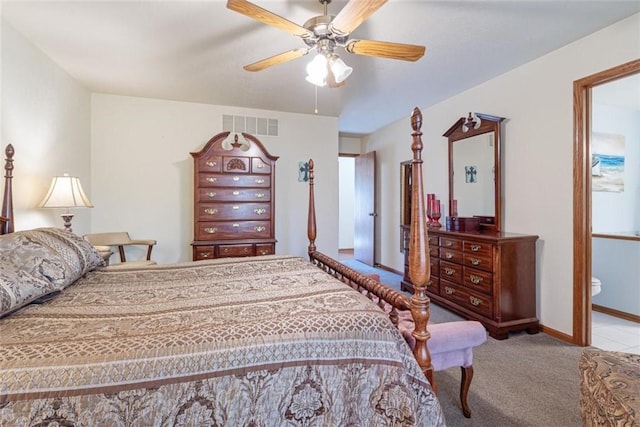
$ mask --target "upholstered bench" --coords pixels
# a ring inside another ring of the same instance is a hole
[[[640,426],[640,355],[603,350],[596,348],[588,348],[582,351],[579,363],[580,379],[580,413],[585,426]]]
[[[471,414],[467,401],[467,397],[473,375],[473,348],[485,342],[487,333],[483,325],[476,321],[456,321],[441,323],[429,323],[427,328],[431,335],[428,344],[429,351],[431,355],[434,371],[439,371],[457,366],[461,368],[460,400],[464,416],[469,418]],[[398,311],[398,328],[411,348],[415,347],[415,339],[412,335],[415,325],[410,311]],[[367,277],[380,281],[378,274],[368,274]],[[390,305],[386,311],[391,310]],[[434,384],[434,391],[437,391]]]

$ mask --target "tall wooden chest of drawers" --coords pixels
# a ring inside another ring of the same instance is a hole
[[[427,289],[427,295],[436,303],[468,319],[481,321],[493,338],[500,339],[508,338],[508,332],[526,330],[530,333],[537,333],[539,329],[539,322],[536,315],[535,245],[537,236],[508,233],[467,233],[429,229],[429,241],[431,281]],[[413,293],[413,288],[408,273],[408,226],[402,226],[405,258],[404,277],[400,287]]]
[[[275,164],[278,157],[270,155],[259,140],[250,134],[242,133],[242,139],[236,133],[231,139],[230,132],[223,132],[210,139],[201,151],[192,153],[194,160],[194,223],[193,260],[198,260],[227,257],[265,255],[275,253]]]

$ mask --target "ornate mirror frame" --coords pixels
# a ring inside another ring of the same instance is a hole
[[[494,148],[494,200],[495,204],[493,221],[490,217],[483,217],[484,221],[481,221],[481,229],[491,231],[500,232],[502,228],[502,173],[501,150],[501,123],[505,118],[479,113],[469,113],[468,117],[463,117],[456,121],[443,135],[448,138],[449,186],[449,199],[448,212],[450,216],[455,210],[453,206],[455,198],[454,189],[454,144],[459,141],[462,141],[468,138],[493,132],[494,136],[493,146]]]
[[[573,293],[574,297],[573,306],[573,343],[582,346],[587,346],[591,344],[591,272],[592,255],[591,234],[591,160],[590,151],[591,111],[592,89],[596,86],[635,74],[640,73],[640,58],[629,62],[577,80],[573,83],[574,109],[574,129],[573,218],[573,233],[574,237],[573,254]]]

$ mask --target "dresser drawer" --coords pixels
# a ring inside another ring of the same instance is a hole
[[[440,293],[440,281],[439,277],[435,276],[432,275],[428,283],[427,290],[427,291],[437,295],[441,294]]]
[[[483,255],[472,253],[465,252],[463,255],[463,265],[484,270],[489,272],[493,271],[493,260],[491,255]]]
[[[441,279],[440,286],[440,295],[441,295],[465,308],[488,318],[492,318],[493,308],[493,302],[491,298],[479,293],[474,292]]]
[[[249,163],[250,159],[248,157],[232,156],[223,156],[223,166],[222,171],[225,172],[248,174],[249,172]]]
[[[262,175],[251,175],[229,174],[222,174],[200,173],[198,176],[198,187],[243,187],[270,188],[271,184],[271,177]]]
[[[206,157],[200,158],[197,160],[198,168],[201,172],[220,172],[222,168],[221,169],[222,161],[222,156],[208,156]]]
[[[480,270],[467,267],[463,267],[463,277],[462,284],[470,288],[484,293],[488,295],[492,294],[493,277],[492,273]]]
[[[439,255],[439,248],[438,246],[430,245],[428,247],[429,251],[429,255],[433,257],[438,257]]]
[[[198,191],[198,202],[205,202],[269,202],[271,199],[271,193],[270,189],[261,189],[239,188],[235,189],[231,188],[200,188]]]
[[[451,262],[462,264],[463,257],[463,253],[461,251],[445,248],[439,248],[439,255],[440,259]]]
[[[256,255],[270,255],[275,254],[275,244],[256,244]]]
[[[438,236],[430,235],[429,233],[428,238],[428,245],[439,246],[439,240]],[[409,234],[408,232],[407,235]]]
[[[454,250],[458,250],[461,251],[463,247],[463,243],[462,240],[450,238],[448,237],[441,237],[440,240],[440,247]]]
[[[271,205],[268,203],[210,203],[202,203],[198,205],[197,221],[212,221],[234,219],[237,221],[242,220],[267,220],[271,219]]]
[[[474,254],[481,256],[491,256],[493,248],[493,244],[477,241],[470,241],[464,240],[464,246],[463,250],[465,253]]]
[[[440,276],[440,265],[439,258],[435,257],[430,257],[430,266],[431,276]]]
[[[234,222],[230,221],[228,222],[198,222],[196,225],[196,240],[230,239],[253,238],[266,238],[271,237],[271,221],[242,221]]]
[[[194,255],[193,259],[196,260],[202,260],[211,259],[215,258],[215,246],[195,246],[194,249]]]
[[[462,273],[463,267],[462,265],[440,260],[440,266],[439,277],[455,283],[462,283]]]
[[[271,166],[267,163],[266,163],[260,158],[252,158],[251,161],[252,165],[251,170],[252,173],[257,174],[270,174],[271,172]]]
[[[254,248],[252,244],[236,244],[234,245],[218,245],[218,257],[221,258],[229,257],[248,256],[254,256]]]

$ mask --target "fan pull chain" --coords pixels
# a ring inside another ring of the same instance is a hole
[[[314,113],[317,114],[318,114],[318,88],[315,84],[314,86],[315,98],[315,104]]]

